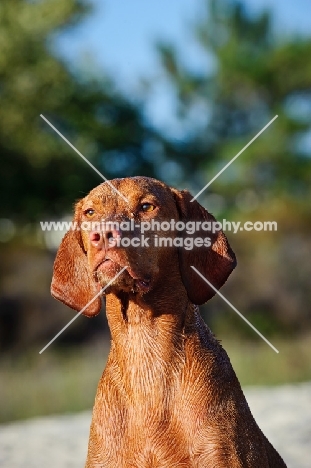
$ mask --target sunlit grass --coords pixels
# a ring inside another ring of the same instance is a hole
[[[55,351],[49,349],[39,356],[38,349],[23,356],[5,358],[0,365],[0,402],[0,422],[28,418],[40,415],[46,415],[56,413],[74,412],[91,408],[93,404],[98,381],[102,373],[108,354],[107,346],[77,347],[69,350]]]
[[[279,350],[278,354],[263,341],[250,342],[235,340],[231,338],[223,338],[222,344],[229,356],[236,373],[242,385],[278,385],[306,381],[311,380],[311,360],[310,353],[311,335],[290,339],[271,338],[270,340],[274,346]]]
[[[0,422],[22,419],[38,416],[59,413],[74,412],[92,408],[94,400],[97,384],[103,370],[108,353],[108,341],[91,347],[77,347],[67,350],[48,349],[40,356],[37,349],[22,356],[8,357],[3,359],[0,365]],[[278,339],[271,340],[281,353],[277,354],[265,343],[260,341],[255,343],[229,338],[223,338],[222,343],[229,355],[234,368],[242,385],[274,385],[311,380],[310,336],[290,340]]]

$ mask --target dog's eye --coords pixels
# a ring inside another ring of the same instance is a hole
[[[143,203],[141,206],[141,211],[146,212],[150,212],[154,210],[155,208],[155,206],[153,204],[149,203]]]
[[[89,218],[93,217],[95,213],[95,210],[91,208],[84,211],[85,216],[87,216]]]

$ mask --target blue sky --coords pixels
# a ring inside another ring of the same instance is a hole
[[[172,117],[173,97],[167,84],[161,76],[159,62],[154,45],[158,39],[175,42],[182,52],[183,60],[190,67],[202,67],[202,56],[198,47],[192,39],[189,26],[199,18],[202,11],[203,0],[88,0],[94,7],[93,13],[78,26],[62,37],[58,43],[58,52],[76,68],[85,66],[86,58],[103,72],[111,75],[121,89],[134,97],[141,91],[141,78],[154,78],[156,83],[152,89],[147,108],[148,117],[157,127],[175,126]],[[276,31],[285,35],[311,33],[311,0],[247,0],[245,3],[250,10],[256,12],[267,6],[273,11]]]

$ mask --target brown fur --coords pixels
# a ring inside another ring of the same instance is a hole
[[[98,232],[94,240],[90,232],[69,231],[63,240],[56,258],[52,286],[52,295],[78,311],[124,267],[128,267],[106,290],[106,311],[111,334],[111,348],[106,367],[98,386],[93,412],[86,468],[104,467],[123,468],[279,468],[287,466],[262,433],[253,418],[227,354],[203,321],[195,304],[203,304],[215,294],[189,266],[194,265],[217,289],[221,287],[235,266],[235,257],[223,233],[195,233],[199,237],[211,237],[212,247],[199,247],[189,251],[183,248],[155,247],[151,241],[149,247],[108,247],[108,239],[119,234],[135,237],[141,232]],[[174,220],[193,221],[215,219],[196,201],[192,203],[189,192],[175,190],[154,179],[143,177],[135,177],[110,181],[128,200],[128,204],[105,183],[97,187],[76,205],[75,220],[81,225],[91,207],[95,212],[91,220],[125,221]],[[92,316],[99,312],[101,300],[97,299],[85,310],[85,315]],[[160,237],[181,236],[175,232],[163,232],[145,233],[151,240],[156,234]],[[140,206],[145,203],[151,203],[156,209],[145,213]]]

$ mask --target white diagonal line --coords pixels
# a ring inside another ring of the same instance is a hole
[[[97,293],[76,315],[66,326],[62,328],[48,344],[43,348],[42,347],[41,351],[38,353],[41,354],[59,337],[63,331],[67,329],[84,311],[88,306],[94,302],[117,277],[128,267],[126,266],[125,266],[117,274],[112,280],[108,282],[108,284]]]
[[[261,334],[240,312],[222,295],[205,277],[193,266],[190,267],[210,286],[227,304],[245,321],[262,339],[277,353],[279,353],[279,351]]]
[[[62,135],[60,131],[56,129],[46,117],[41,114],[40,113],[40,117],[44,120],[45,120],[48,125],[66,142],[83,160],[99,175],[103,178],[114,191],[128,203],[128,199],[112,185],[110,181],[93,165],[89,162],[81,152],[77,150],[73,144],[66,138]]]
[[[259,132],[256,135],[244,148],[225,165],[203,188],[191,199],[191,203],[192,202],[215,180],[240,156],[256,139],[269,127],[278,116],[277,114],[273,119],[271,119],[269,123],[265,125],[265,127]]]

